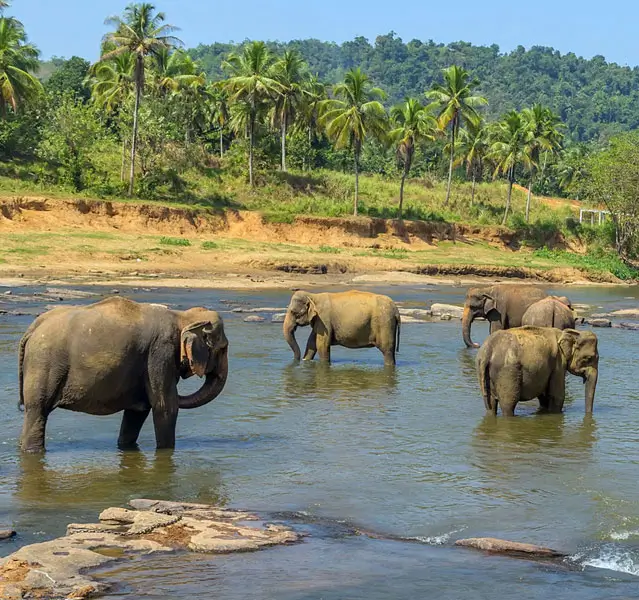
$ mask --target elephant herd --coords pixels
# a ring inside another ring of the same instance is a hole
[[[215,399],[224,388],[228,374],[228,341],[220,314],[200,307],[178,312],[162,305],[138,303],[118,296],[85,306],[59,307],[40,315],[27,330],[19,344],[19,403],[25,413],[20,445],[25,452],[43,452],[48,415],[57,407],[99,416],[124,412],[118,442],[119,448],[134,448],[145,420],[152,413],[157,448],[174,448],[178,410],[200,407]],[[479,384],[487,411],[513,415],[517,402],[538,398],[542,409],[559,413],[564,404],[566,371],[583,378],[586,385],[586,412],[592,412],[598,373],[597,337],[591,332],[574,330],[575,321],[568,298],[549,296],[534,287],[502,284],[468,290],[462,320],[463,340],[468,347],[479,347],[471,340],[471,323],[479,317],[490,321],[490,336],[478,352],[476,361]],[[297,361],[303,357],[295,337],[296,328],[311,325],[303,359],[312,360],[318,353],[321,360],[330,362],[331,346],[380,349],[386,365],[395,365],[400,339],[401,318],[397,306],[388,296],[358,291],[314,294],[298,290],[291,298],[283,324],[283,334]],[[206,378],[199,390],[185,397],[178,394],[177,383],[194,375]]]

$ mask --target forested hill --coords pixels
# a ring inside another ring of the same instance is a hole
[[[555,110],[567,126],[567,135],[574,141],[587,141],[618,132],[639,127],[639,68],[622,67],[614,63],[607,63],[601,55],[588,60],[569,53],[564,55],[552,48],[535,46],[527,50],[521,46],[509,53],[500,53],[498,46],[476,46],[462,41],[446,45],[415,40],[405,43],[392,32],[377,38],[373,45],[362,36],[341,45],[312,39],[270,44],[277,51],[295,47],[301,52],[313,71],[327,82],[338,82],[346,69],[358,66],[389,94],[389,104],[399,101],[408,95],[419,95],[430,88],[432,82],[440,78],[441,69],[454,63],[471,71],[479,80],[481,93],[489,99],[489,116],[497,116],[513,108],[518,109],[539,102]],[[189,52],[212,78],[222,77],[221,61],[236,46],[216,43],[211,45],[201,45]]]

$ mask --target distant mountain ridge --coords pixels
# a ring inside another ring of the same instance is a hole
[[[415,40],[405,43],[394,32],[378,36],[372,44],[363,36],[341,44],[310,39],[268,43],[278,53],[290,47],[299,50],[308,63],[312,71],[328,82],[337,82],[348,68],[359,66],[389,95],[388,104],[399,102],[406,96],[420,96],[440,77],[441,69],[454,63],[463,66],[479,79],[481,93],[489,99],[488,116],[495,117],[513,108],[518,109],[540,102],[556,111],[567,125],[566,135],[574,141],[589,141],[639,127],[639,69],[608,63],[602,55],[586,60],[572,53],[562,54],[553,48],[534,46],[527,50],[521,46],[509,53],[501,53],[498,46],[476,46],[466,42],[440,44],[430,40],[426,42]],[[189,51],[212,79],[222,78],[221,63],[226,55],[242,44],[214,43],[210,45],[202,44]]]

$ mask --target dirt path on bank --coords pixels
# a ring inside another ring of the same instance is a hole
[[[334,218],[299,216],[291,223],[268,223],[259,213],[233,210],[194,209],[153,204],[33,197],[0,198],[0,278],[6,281],[79,282],[88,284],[242,288],[299,286],[375,282],[410,283],[468,283],[479,278],[540,281],[556,283],[618,283],[613,276],[594,276],[537,256],[523,248],[515,232],[506,228],[470,226],[440,222],[407,221],[403,226],[392,220],[364,218]],[[566,248],[566,243],[557,235],[546,240],[549,247]]]

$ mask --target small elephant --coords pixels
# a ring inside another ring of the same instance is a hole
[[[398,309],[392,299],[387,296],[358,291],[313,294],[303,291],[296,291],[292,297],[288,307],[283,327],[284,337],[293,351],[295,360],[300,360],[301,354],[294,333],[298,326],[312,325],[312,330],[307,343],[304,360],[312,360],[318,352],[321,360],[330,361],[330,347],[336,345],[351,348],[365,348],[376,347],[383,353],[385,364],[395,365],[395,353],[399,350],[400,328],[401,321]]]
[[[19,348],[19,377],[20,405],[26,410],[20,446],[24,451],[35,452],[44,450],[45,430],[48,417],[56,407],[96,415],[108,415],[124,411],[118,443],[119,448],[135,447],[139,433],[148,415],[152,411],[157,448],[174,448],[178,410],[200,407],[215,399],[224,388],[228,373],[228,344],[222,320],[216,312],[201,308],[193,308],[186,311],[173,311],[162,305],[142,304],[120,297],[113,297],[88,306],[56,308],[38,317],[23,336]],[[207,377],[200,389],[189,396],[179,396],[177,389],[178,381],[192,376]]]
[[[540,408],[553,412],[561,412],[565,398],[565,376],[567,371],[582,378],[585,384],[585,413],[592,414],[598,374],[599,353],[596,335],[589,331],[580,332],[573,329],[560,330],[555,328],[532,327],[528,326],[491,334],[478,353],[476,360],[477,374],[486,409],[496,414],[498,403],[504,416],[513,416],[517,402],[539,398]]]
[[[522,319],[522,326],[553,327],[562,330],[575,328],[575,317],[573,312],[570,307],[569,302],[563,302],[562,299],[550,296],[535,303],[528,308]]]
[[[516,284],[496,284],[496,285],[469,289],[466,296],[462,321],[462,328],[463,340],[467,347],[480,347],[471,340],[471,324],[478,317],[486,318],[490,323],[490,332],[522,326],[522,318],[527,309],[536,302],[547,297],[545,292],[536,287]]]

